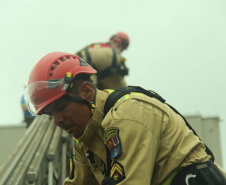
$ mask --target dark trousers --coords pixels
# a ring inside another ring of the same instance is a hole
[[[192,165],[189,166],[183,169],[175,176],[170,185],[226,185],[226,180],[222,173],[212,161],[206,161],[208,162],[199,163]]]
[[[24,121],[25,121],[27,125],[27,129],[29,127],[35,118],[36,117],[28,116],[24,116]]]

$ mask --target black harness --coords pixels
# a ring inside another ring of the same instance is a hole
[[[171,183],[171,185],[179,185],[177,184],[186,185],[226,185],[226,180],[224,176],[218,168],[214,163],[214,156],[210,149],[205,145],[206,147],[206,153],[212,157],[209,161],[201,163],[196,163],[187,167],[186,167],[177,174],[173,179]],[[155,92],[150,90],[146,90],[138,86],[130,86],[126,87],[121,87],[110,94],[107,99],[105,103],[104,110],[104,117],[119,99],[125,95],[130,93],[133,92],[141,93],[153,98],[154,98],[167,105],[177,114],[181,116],[185,122],[188,128],[193,131],[194,135],[195,135],[201,140],[194,130],[189,124],[187,121],[175,108],[168,104],[166,102],[160,95]],[[111,162],[110,153],[108,149],[109,148],[106,148],[107,154],[107,165],[103,164],[104,170],[103,170],[105,177],[101,182],[101,185],[108,185],[112,184],[111,177],[110,179]]]
[[[99,79],[100,78],[104,78],[111,75],[121,75],[123,76],[128,74],[128,71],[126,67],[124,62],[122,60],[120,64],[121,65],[117,65],[117,54],[116,50],[112,47],[111,48],[110,43],[109,45],[112,50],[113,55],[112,60],[112,64],[111,66],[107,68],[102,71],[99,71],[97,67],[93,64],[91,55],[90,54],[89,50],[89,46],[84,48],[83,50],[84,50],[87,60],[87,61],[92,67],[98,71],[97,75]],[[81,51],[80,51],[76,54],[80,57],[82,57]]]
[[[201,140],[195,131],[190,125],[187,121],[175,108],[165,102],[167,101],[160,96],[160,95],[153,91],[144,89],[138,86],[129,86],[127,87],[121,87],[117,89],[109,95],[105,103],[104,110],[104,118],[109,111],[119,99],[125,95],[130,93],[133,92],[141,93],[153,98],[154,98],[167,105],[177,114],[178,114],[182,117],[186,124],[189,129],[193,131],[194,135],[195,135]],[[205,145],[206,147],[206,153],[211,156],[211,161],[214,161],[214,156],[211,150]],[[109,164],[107,164],[109,171]],[[109,157],[109,154],[107,154],[108,156],[106,157]],[[108,149],[107,152],[108,153],[109,153]],[[109,160],[108,161],[109,163]]]

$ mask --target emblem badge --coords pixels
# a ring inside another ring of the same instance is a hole
[[[111,181],[115,182],[114,183],[114,184],[118,184],[119,183],[125,179],[125,174],[123,166],[118,162],[115,162],[112,167],[110,175]]]
[[[118,132],[119,134],[119,129],[114,127],[112,128],[107,129],[104,135],[104,140],[110,152],[111,156],[112,160],[113,159],[119,156],[119,155],[121,151],[121,146],[119,137]]]

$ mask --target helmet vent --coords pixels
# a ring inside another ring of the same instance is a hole
[[[65,57],[58,59],[52,64],[52,69],[51,67],[50,71],[54,71],[61,63],[66,61],[67,60],[71,58],[69,57]],[[48,74],[51,76],[49,77],[53,76],[53,73]]]
[[[60,61],[65,62],[67,60],[71,59],[71,57],[63,57],[65,58],[61,58]]]
[[[80,62],[80,66],[89,66],[89,64],[83,59],[79,57],[73,56],[66,56],[56,59],[54,63],[52,63],[51,68],[49,72],[49,76],[52,77],[54,74],[54,72],[58,66],[59,66],[63,63],[68,60],[75,59],[73,60],[78,60]]]
[[[85,60],[80,57],[79,59],[80,61],[80,65],[83,66],[88,66],[88,64]]]
[[[49,70],[53,71],[57,68],[56,67],[60,65],[61,60],[56,60],[58,61],[54,61],[56,62],[52,64],[52,68]]]
[[[53,66],[51,69],[51,71],[54,71],[56,67],[57,66]]]

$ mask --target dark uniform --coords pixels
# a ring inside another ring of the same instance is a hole
[[[25,102],[25,99],[24,94],[21,99],[22,109],[23,109],[24,123],[25,121],[27,125],[27,129],[29,127],[35,118],[35,116],[32,116],[28,110]]]

